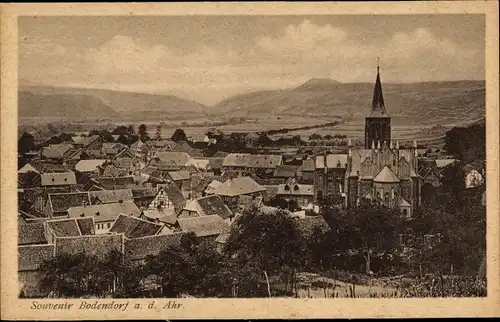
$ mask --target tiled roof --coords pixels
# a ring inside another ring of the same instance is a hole
[[[74,254],[82,252],[90,256],[97,256],[98,258],[102,258],[108,255],[110,251],[115,250],[120,252],[124,251],[124,234],[102,234],[100,235],[92,235],[73,237],[56,237],[55,242],[55,255],[65,253]]]
[[[238,204],[241,210],[242,209],[252,207],[257,207],[257,208],[261,207],[263,203],[263,199],[261,196],[253,197],[246,195],[240,195],[238,198]]]
[[[197,169],[200,170],[206,170],[210,168],[210,161],[207,159],[192,159],[187,162],[186,166],[192,166]]]
[[[282,177],[286,178],[295,177],[299,166],[295,165],[280,165],[278,166],[277,166],[274,172],[274,177]]]
[[[123,189],[127,189],[136,187],[136,185],[132,176],[128,176],[124,177],[99,177],[94,179],[99,183],[101,187],[107,190]]]
[[[80,160],[75,166],[75,170],[77,170],[81,172],[93,172],[98,170],[99,166],[103,165],[106,161],[107,160],[90,159],[92,160]]]
[[[165,223],[170,225],[174,225],[177,221],[177,216],[174,210],[170,209],[147,209],[143,211],[143,215],[148,218],[152,220],[154,220],[158,219],[159,222]]]
[[[193,191],[202,192],[204,192],[208,186],[212,181],[211,179],[207,178],[202,178],[197,176],[193,176],[191,179],[191,187]]]
[[[222,185],[220,185],[215,189],[214,193],[219,195],[226,196],[235,196],[245,194],[249,194],[257,192],[262,192],[267,190],[252,179],[253,178],[247,177],[239,177],[225,181]]]
[[[54,244],[49,244],[47,245],[38,245],[18,246],[18,271],[29,271],[38,270],[40,266],[43,262],[52,258],[54,254]]]
[[[102,176],[107,177],[121,177],[125,176],[129,174],[127,169],[118,167],[114,164],[109,164],[105,166],[102,172]]]
[[[183,180],[187,180],[191,178],[190,172],[188,171],[169,171],[168,174],[172,180],[177,181]]]
[[[193,232],[199,237],[218,235],[229,230],[229,226],[220,216],[216,215],[209,216],[205,216],[186,218],[178,219],[179,225],[182,231],[187,232]]]
[[[210,194],[214,193],[215,189],[221,185],[223,183],[217,180],[212,180],[207,186],[204,191],[206,192],[204,193]]]
[[[164,151],[160,151],[155,153],[154,157],[160,158],[159,159],[163,162],[173,162],[175,165],[180,166],[185,166],[190,159],[192,158],[189,154],[184,152]]]
[[[157,192],[157,189],[147,188],[133,188],[135,189],[131,189],[132,193],[134,199],[145,198],[150,198],[148,197],[154,198]]]
[[[47,147],[42,148],[41,154],[44,158],[53,159],[63,159],[65,153],[74,147],[72,145],[64,144],[57,144],[55,145],[51,145]]]
[[[181,238],[186,234],[183,232],[176,232],[178,233],[164,234],[151,236],[139,238],[129,239],[125,240],[125,245],[126,255],[129,259],[134,260],[141,260],[145,258],[149,255],[154,256],[158,255],[161,251],[165,250],[171,247],[177,248],[181,242]]]
[[[290,196],[291,195],[310,196],[314,196],[314,186],[312,185],[298,184],[294,183],[296,184],[282,184],[278,185],[278,188],[277,195],[286,195]]]
[[[86,217],[82,218],[77,218],[76,220],[82,235],[94,235],[95,233],[95,226],[93,217]]]
[[[133,201],[125,201],[122,203],[114,203],[95,205],[84,207],[72,207],[68,209],[68,213],[71,218],[93,217],[95,223],[106,222],[115,220],[119,214],[123,214],[135,216],[140,216],[140,210]],[[81,216],[83,212],[84,216]]]
[[[136,238],[148,236],[155,235],[160,231],[163,225],[158,224],[154,223],[135,217],[124,215],[119,215],[116,219],[111,228],[109,232],[118,233],[122,233],[128,238]]]
[[[84,137],[78,136],[72,137],[73,142],[77,145],[81,145],[85,147],[89,145],[99,138],[99,135],[92,135],[94,136]]]
[[[210,196],[204,197],[194,200],[197,212],[202,216],[213,215],[217,215],[224,219],[230,218],[234,216],[230,209],[228,207],[218,195],[214,195]]]
[[[172,203],[176,209],[181,209],[185,204],[185,199],[182,193],[175,183],[172,181],[173,182],[168,182],[165,184],[158,184],[157,189],[158,187],[158,193],[161,193],[161,190],[165,191],[166,195],[167,193],[168,198]]]
[[[396,174],[387,166],[386,166],[375,176],[374,180],[374,182],[388,183],[396,183],[400,182],[400,181]]]
[[[210,163],[211,168],[221,168],[223,165],[224,159],[226,158],[222,157],[210,157],[208,159]]]
[[[40,244],[47,243],[47,239],[45,235],[45,230],[43,222],[28,223],[24,222],[19,222],[18,227],[18,245],[35,244]]]
[[[76,177],[74,172],[65,172],[61,173],[42,173],[41,176],[41,185],[44,186],[68,185],[72,185],[76,184]]]
[[[347,166],[347,159],[348,155],[346,154],[328,154],[327,157],[327,167],[330,168],[346,168]],[[321,169],[325,167],[324,162],[324,155],[319,155],[317,156],[316,157],[316,169]]]
[[[64,218],[66,219],[46,221],[49,230],[57,237],[69,237],[80,236],[82,235],[76,219],[70,218]]]
[[[90,199],[93,205],[97,202],[104,203],[115,203],[120,201],[133,200],[133,194],[131,189],[119,189],[117,190],[112,190],[90,191],[89,193]]]
[[[247,165],[250,154],[230,153],[223,160],[222,166],[227,167],[246,167]]]
[[[83,204],[90,205],[90,201],[89,196],[87,192],[80,192],[76,193],[63,193],[49,194],[49,202],[51,205],[53,213],[65,212],[72,207],[78,206],[82,206]]]
[[[282,156],[280,155],[250,155],[248,158],[247,167],[252,168],[256,168],[275,169],[277,166],[282,164]]]

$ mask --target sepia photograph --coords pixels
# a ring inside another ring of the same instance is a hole
[[[489,282],[487,259],[487,181],[496,179],[487,174],[486,14],[474,13],[377,14],[333,13],[291,14],[85,15],[20,15],[17,19],[17,98],[17,134],[10,135],[17,143],[17,205],[9,219],[17,221],[17,277],[17,299],[29,299],[31,309],[47,309],[44,300],[77,299],[79,309],[126,310],[128,303],[119,299],[163,299],[168,309],[179,309],[183,299],[301,299],[320,300],[362,299],[487,298]]]

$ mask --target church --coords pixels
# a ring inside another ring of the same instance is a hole
[[[347,153],[341,154],[333,154],[325,152],[325,154],[316,156],[314,182],[316,199],[320,200],[327,196],[342,196],[346,207],[356,206],[362,199],[366,199],[381,203],[388,207],[400,209],[404,217],[409,218],[420,205],[420,193],[421,179],[418,174],[418,161],[417,144],[415,140],[411,149],[401,149],[398,141],[393,142],[391,135],[391,119],[387,112],[384,100],[378,65],[371,110],[365,120],[364,149],[354,148],[349,140]]]

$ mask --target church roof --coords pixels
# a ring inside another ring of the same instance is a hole
[[[389,117],[386,112],[383,94],[379,71],[379,67],[377,65],[377,74],[374,91],[372,103],[372,109],[368,117]]]
[[[391,183],[396,183],[400,182],[399,178],[394,173],[388,166],[386,166],[374,177],[374,182]]]
[[[399,206],[402,207],[411,207],[411,206],[403,197],[402,199],[401,197]]]

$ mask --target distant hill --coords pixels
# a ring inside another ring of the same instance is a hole
[[[120,118],[119,114],[100,100],[92,96],[86,95],[76,95],[52,94],[46,95],[34,94],[30,92],[20,91],[18,95],[19,117],[43,117],[60,118],[64,119],[69,118],[81,118],[86,116],[96,118]]]
[[[21,79],[19,87],[19,116],[24,117],[44,116],[57,117],[97,117],[118,118],[140,120],[156,120],[163,117],[169,118],[176,117],[188,118],[193,117],[201,117],[206,115],[207,106],[171,95],[151,94],[84,88],[61,87],[30,85]],[[42,110],[38,109],[45,104],[51,105]]]
[[[212,108],[215,114],[242,116],[261,114],[319,116],[364,117],[369,111],[373,94],[373,83],[341,83],[327,79],[312,79],[302,85],[292,89],[252,92],[232,97],[221,102]],[[415,120],[424,122],[445,119],[450,123],[478,120],[485,115],[485,81],[457,81],[453,82],[433,82],[402,84],[382,84],[388,114],[397,117],[410,117]]]

